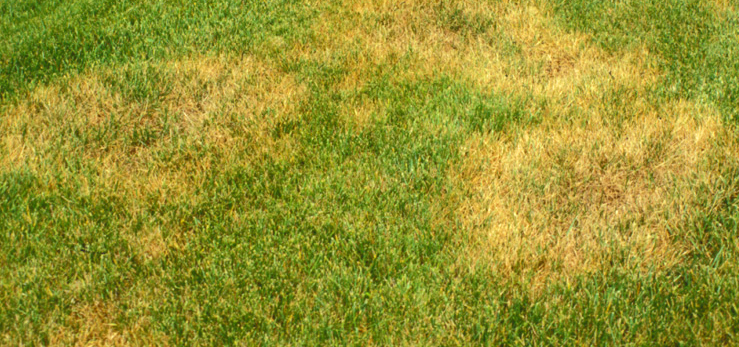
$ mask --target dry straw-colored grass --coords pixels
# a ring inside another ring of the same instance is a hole
[[[444,3],[419,0],[398,2],[345,0],[340,5],[315,5],[323,9],[314,30],[321,33],[312,44],[295,46],[292,55],[328,64],[343,56],[343,66],[347,72],[336,84],[338,90],[355,90],[364,86],[383,69],[377,67],[394,65],[402,60],[404,68],[393,73],[391,82],[434,78],[440,76],[452,77],[482,92],[495,92],[504,95],[534,96],[539,101],[570,106],[588,97],[599,98],[606,87],[627,83],[645,86],[657,80],[657,72],[645,67],[649,59],[645,49],[616,57],[610,56],[588,43],[588,36],[569,33],[556,25],[544,6],[538,2],[492,2],[460,1]],[[484,31],[466,36],[464,28],[455,30],[452,16],[472,22],[477,18],[486,18],[490,21]],[[344,113],[364,124],[368,112],[352,112],[368,109],[366,104],[348,106]],[[533,111],[554,112],[550,109],[540,110],[538,101],[530,105]],[[378,113],[383,105],[370,105],[373,112]]]
[[[628,253],[625,267],[658,270],[679,263],[685,248],[673,242],[670,231],[681,227],[697,209],[697,187],[717,181],[721,173],[707,161],[709,157],[734,156],[739,152],[715,110],[683,100],[655,103],[647,98],[647,87],[658,79],[658,71],[649,68],[649,57],[643,50],[613,57],[588,44],[585,37],[563,31],[555,26],[544,9],[513,6],[505,18],[507,32],[521,47],[520,61],[514,63],[493,54],[489,59],[473,59],[468,77],[479,86],[516,93],[525,92],[546,103],[541,104],[542,123],[507,136],[482,136],[470,139],[466,145],[464,162],[456,176],[472,195],[459,209],[469,235],[469,250],[463,255],[465,264],[489,264],[499,273],[532,278],[535,283],[543,284],[549,279],[569,278],[585,272],[603,270],[622,249]]]
[[[246,165],[266,157],[289,160],[297,145],[288,135],[276,139],[270,134],[277,123],[294,115],[305,90],[292,75],[285,73],[269,62],[247,56],[237,59],[218,57],[203,57],[153,64],[149,68],[160,73],[169,84],[168,91],[157,103],[129,100],[106,82],[112,76],[134,68],[130,66],[109,70],[90,71],[35,90],[24,100],[9,108],[0,121],[0,172],[24,168],[42,175],[53,173],[46,181],[50,189],[66,180],[81,182],[81,194],[116,194],[127,204],[128,212],[134,214],[153,198],[162,204],[179,199],[194,199],[196,190],[209,168]],[[177,240],[163,238],[159,228],[145,227],[144,231],[129,235],[131,243],[140,247],[143,256],[154,259],[166,254],[168,249],[177,246]],[[94,134],[112,119],[118,124],[104,141],[93,141],[83,146],[69,138],[75,136],[74,132]],[[147,144],[132,143],[130,139],[133,133],[142,129],[160,133],[157,139]],[[83,169],[93,175],[83,175],[69,169],[67,162],[78,160],[83,163]],[[167,161],[159,159],[163,153],[174,153]],[[168,132],[164,132],[165,117],[170,124]],[[199,147],[206,156],[193,154]],[[171,233],[176,239],[179,233]]]
[[[124,336],[116,329],[116,325],[113,320],[117,313],[116,312],[115,306],[98,303],[93,305],[82,305],[75,307],[72,314],[67,318],[68,322],[54,334],[50,337],[50,345],[99,346],[121,346],[130,345],[129,336]]]
[[[277,146],[267,134],[276,122],[294,113],[304,90],[294,78],[266,62],[250,57],[238,59],[199,57],[185,60],[153,64],[151,68],[160,72],[171,86],[157,106],[148,103],[126,100],[104,83],[105,77],[119,74],[132,67],[90,72],[70,78],[62,82],[34,90],[27,99],[10,108],[3,118],[2,142],[5,154],[1,158],[3,168],[40,165],[45,161],[44,151],[54,146],[59,150],[74,150],[74,144],[58,138],[60,128],[88,130],[95,129],[112,118],[119,124],[118,136],[102,148],[85,148],[82,154],[92,162],[103,162],[105,166],[126,163],[139,170],[143,164],[153,162],[148,156],[174,138],[168,134],[154,146],[142,147],[124,143],[134,130],[148,127],[155,131],[161,129],[164,118],[169,117],[175,122],[171,128],[186,145],[198,144],[225,151],[217,153],[231,160],[241,160],[239,148],[252,147],[261,155]],[[233,132],[247,133],[252,136],[234,137]]]
[[[397,63],[401,58],[406,59],[409,67],[393,76],[398,80],[404,80],[436,76],[441,73],[452,75],[464,68],[465,56],[469,56],[473,51],[483,49],[479,44],[479,40],[492,42],[493,33],[488,33],[479,38],[467,38],[444,23],[443,14],[457,11],[460,18],[478,13],[494,17],[502,5],[492,5],[485,2],[461,1],[447,4],[438,2],[421,0],[396,2],[379,0],[371,1],[345,0],[338,4],[329,5],[315,4],[320,10],[321,17],[313,29],[320,34],[310,45],[296,47],[296,55],[304,58],[327,61],[336,57],[337,53],[347,57],[348,72],[343,80],[337,83],[339,89],[351,89],[361,87],[372,78],[377,66]]]
[[[708,3],[714,7],[714,13],[716,13],[720,16],[726,15],[737,11],[737,5],[736,1],[732,0],[712,0]]]
[[[472,191],[473,197],[460,209],[472,234],[472,247],[467,255],[476,260],[494,262],[503,273],[534,272],[543,279],[549,276],[570,276],[586,271],[598,270],[607,264],[614,248],[630,250],[628,267],[663,269],[680,261],[682,248],[671,241],[670,230],[681,227],[698,206],[696,189],[702,184],[710,184],[721,176],[705,161],[708,155],[732,155],[719,148],[730,144],[716,114],[681,101],[635,117],[619,130],[608,126],[608,121],[592,115],[587,124],[564,124],[527,130],[515,138],[483,138],[470,141],[464,165],[459,175]]]
[[[81,304],[73,306],[71,314],[67,318],[65,324],[61,326],[50,334],[49,345],[56,346],[126,346],[146,344],[147,342],[156,341],[158,345],[169,345],[167,338],[159,333],[153,332],[150,326],[143,317],[131,326],[122,327],[116,320],[121,311],[111,302],[105,303],[97,302],[92,304]]]

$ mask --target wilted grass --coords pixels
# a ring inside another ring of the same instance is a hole
[[[737,335],[739,188],[739,141],[737,137],[737,4],[730,1],[573,1],[235,2],[218,0],[189,2],[0,2],[0,34],[8,38],[0,53],[0,343],[11,345],[214,345],[450,345],[735,344]]]

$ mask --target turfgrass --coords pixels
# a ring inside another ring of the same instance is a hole
[[[737,344],[739,288],[739,142],[736,131],[739,30],[737,3],[729,1],[564,1],[246,2],[216,0],[188,2],[93,1],[0,3],[0,62],[0,344],[79,345],[448,345]]]

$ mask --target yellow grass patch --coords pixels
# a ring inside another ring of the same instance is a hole
[[[112,304],[97,303],[84,305],[76,305],[67,319],[66,324],[50,335],[50,345],[59,346],[122,346],[135,345],[144,341],[157,341],[161,344],[166,344],[166,339],[162,336],[153,336],[147,331],[143,320],[132,327],[121,327],[116,322],[116,317],[120,311]]]
[[[543,279],[548,276],[575,275],[581,272],[601,269],[609,259],[611,247],[631,250],[628,265],[639,268],[667,268],[680,260],[681,246],[672,244],[669,230],[682,226],[697,207],[696,187],[700,184],[711,184],[721,176],[704,160],[708,154],[718,154],[718,148],[730,144],[716,114],[682,102],[639,115],[619,129],[610,128],[607,120],[594,116],[584,124],[561,123],[557,126],[535,128],[524,132],[517,138],[485,138],[472,140],[460,176],[472,190],[473,198],[464,205],[461,212],[466,218],[467,226],[473,233],[473,245],[468,256],[497,264],[498,270],[507,273],[534,272]]]
[[[83,195],[102,192],[119,196],[134,214],[148,201],[155,200],[162,203],[182,198],[191,199],[204,176],[213,166],[225,168],[236,165],[248,165],[253,161],[269,157],[289,161],[297,145],[290,136],[274,137],[271,132],[279,122],[294,116],[306,89],[292,76],[282,71],[270,62],[247,56],[238,58],[202,57],[152,64],[142,71],[155,71],[162,78],[157,87],[166,87],[161,99],[152,101],[132,100],[109,83],[116,75],[130,72],[146,75],[150,72],[137,72],[133,66],[93,70],[32,91],[27,98],[8,108],[0,119],[0,171],[7,172],[24,167],[41,175],[55,173],[60,179],[80,182]],[[144,235],[132,235],[132,241],[149,240],[142,245],[145,255],[155,257],[166,253],[167,243],[156,230],[147,230]],[[156,135],[147,142],[136,142],[134,137],[148,132]],[[69,168],[77,161],[92,175],[81,175],[78,169]],[[57,184],[51,179],[49,185]]]
[[[474,42],[465,40],[460,33],[453,30],[445,22],[445,16],[455,16],[462,17],[478,14],[494,16],[499,7],[484,2],[464,1],[446,4],[422,0],[408,1],[365,1],[345,0],[338,4],[328,5],[317,4],[322,17],[313,29],[322,34],[313,45],[296,47],[298,56],[319,60],[330,60],[338,54],[347,57],[349,71],[345,79],[338,84],[340,89],[349,89],[361,87],[373,76],[372,69],[380,64],[395,64],[402,57],[408,60],[410,67],[402,71],[394,77],[399,80],[435,76],[441,72],[452,73],[462,68],[464,61],[461,57],[480,47]]]
[[[472,195],[459,210],[471,235],[469,248],[462,263],[493,264],[494,269],[502,274],[531,276],[539,284],[550,278],[565,278],[589,271],[602,270],[619,250],[627,249],[626,267],[658,270],[678,263],[685,251],[671,239],[670,231],[682,226],[697,208],[697,186],[717,181],[721,173],[706,160],[709,156],[736,155],[726,147],[735,148],[716,111],[684,101],[677,101],[655,106],[645,99],[645,87],[657,80],[658,72],[649,68],[649,57],[643,50],[616,57],[610,56],[587,43],[586,37],[562,31],[555,26],[545,10],[536,7],[514,6],[508,8],[504,20],[508,33],[521,48],[520,61],[514,62],[493,52],[469,58],[467,76],[475,85],[493,90],[527,94],[545,102],[539,111],[543,114],[542,124],[509,136],[481,136],[469,140],[465,149],[466,157],[456,176]]]
[[[732,0],[712,0],[708,3],[713,5],[718,15],[721,16],[725,15],[730,12],[735,12],[737,9],[737,5],[736,1]]]
[[[149,154],[162,146],[144,147],[121,143],[133,131],[146,126],[158,131],[166,111],[176,122],[172,128],[189,144],[212,145],[235,157],[241,155],[236,149],[251,146],[259,153],[275,148],[266,133],[276,122],[294,113],[304,90],[292,77],[263,62],[249,57],[243,59],[201,58],[157,64],[153,68],[164,72],[172,89],[157,107],[148,104],[126,101],[102,82],[103,77],[121,73],[120,69],[87,73],[57,84],[36,89],[24,100],[10,109],[3,119],[2,143],[6,153],[0,158],[3,168],[15,168],[21,165],[29,165],[37,161],[41,151],[55,145],[50,143],[62,127],[84,130],[93,129],[113,117],[120,125],[121,135],[104,148],[86,148],[83,154],[91,160],[104,162],[108,165],[126,163],[138,168],[152,161]],[[248,138],[233,136],[234,132],[249,133]],[[61,145],[75,149],[68,142],[62,141]],[[241,121],[234,125],[234,117]],[[168,136],[162,142],[172,138]]]
[[[360,131],[370,125],[384,117],[384,111],[386,106],[381,102],[370,100],[359,100],[361,101],[345,103],[341,105],[340,113],[347,122],[354,125],[355,131]]]
[[[601,96],[604,90],[621,86],[636,88],[648,85],[656,80],[657,72],[646,67],[650,59],[645,49],[618,56],[610,56],[596,47],[589,45],[587,36],[568,32],[557,26],[545,8],[530,6],[507,5],[501,12],[501,26],[506,28],[505,35],[519,51],[515,53],[503,53],[494,47],[488,47],[477,50],[464,57],[464,70],[460,73],[474,85],[484,90],[533,96],[537,100],[543,100],[551,106],[547,109],[538,110],[555,117],[564,115],[573,107],[585,107]]]

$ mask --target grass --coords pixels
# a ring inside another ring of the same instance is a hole
[[[211,0],[152,2],[130,1],[0,2],[0,34],[6,38],[0,54],[0,345],[69,345],[731,345],[737,342],[739,186],[739,142],[737,138],[738,4],[731,1],[422,1],[243,2]]]

